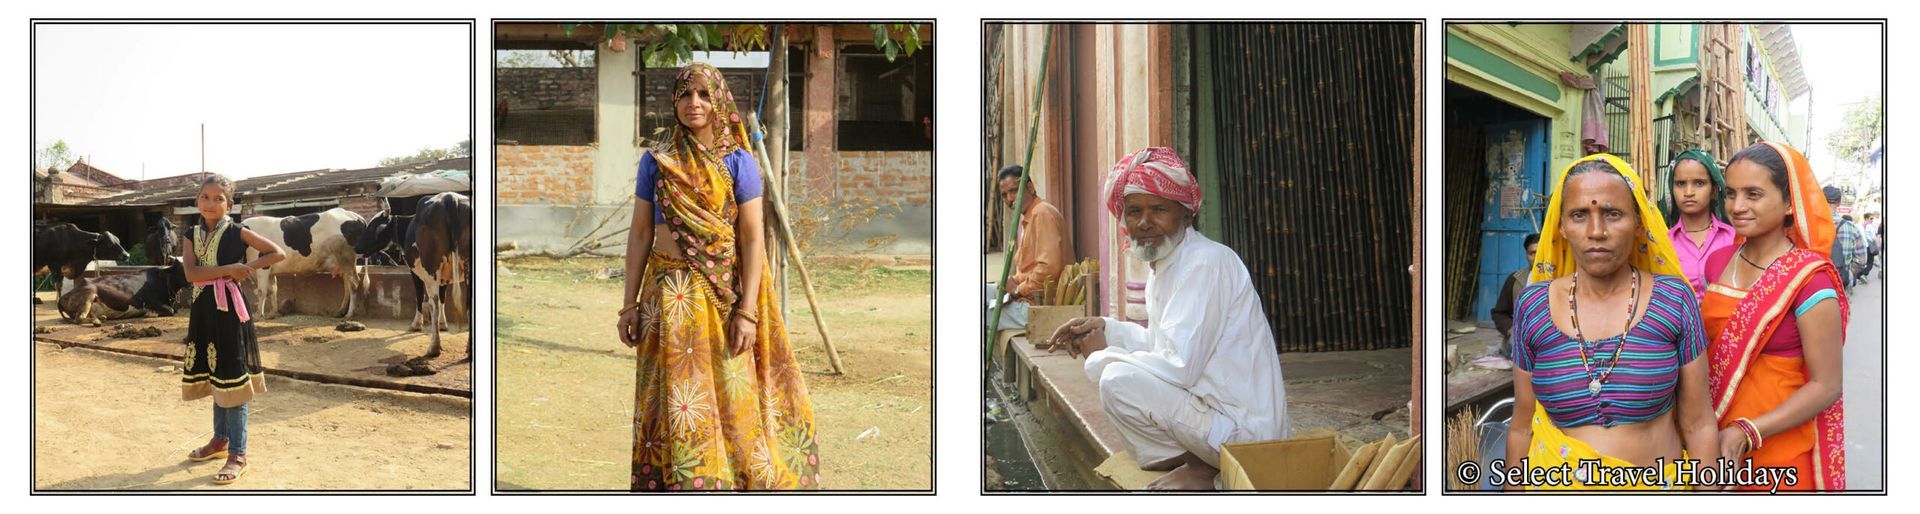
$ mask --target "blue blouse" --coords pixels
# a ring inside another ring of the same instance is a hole
[[[763,185],[756,162],[745,149],[733,151],[722,159],[733,177],[735,203],[743,203],[760,197],[763,193]],[[651,152],[643,152],[638,165],[635,196],[639,199],[654,204],[655,224],[663,224],[667,222],[656,200],[658,165]]]

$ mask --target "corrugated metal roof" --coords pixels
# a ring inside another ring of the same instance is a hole
[[[1791,26],[1786,24],[1755,24],[1753,28],[1753,32],[1765,50],[1789,100],[1795,99],[1809,91],[1810,87],[1806,79],[1797,45],[1792,34]]]
[[[411,163],[397,166],[351,170],[335,169],[324,169],[285,173],[247,178],[236,182],[236,199],[244,202],[247,198],[265,195],[280,195],[319,191],[336,191],[343,187],[355,185],[377,186],[381,179],[397,174],[418,173],[448,169],[472,169],[472,159],[467,157]],[[87,201],[81,205],[159,205],[192,199],[198,190],[198,185],[188,184],[131,192]]]

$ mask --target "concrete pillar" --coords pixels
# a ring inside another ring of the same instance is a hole
[[[805,193],[802,197],[812,201],[811,205],[825,205],[819,202],[831,200],[834,188],[833,178],[837,170],[836,147],[837,110],[838,100],[836,55],[837,47],[831,25],[815,25],[811,51],[807,55],[804,125],[806,133],[803,152],[806,157],[805,176]]]
[[[637,119],[636,90],[637,54],[630,45],[625,52],[612,52],[603,41],[597,48],[596,66],[597,70],[596,153],[593,164],[592,201],[598,205],[618,204],[631,195],[640,150],[634,142]]]

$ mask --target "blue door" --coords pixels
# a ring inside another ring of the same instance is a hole
[[[1507,277],[1527,265],[1522,244],[1526,235],[1537,232],[1545,205],[1547,154],[1547,119],[1534,119],[1524,121],[1490,124],[1485,128],[1487,145],[1484,172],[1488,180],[1488,191],[1483,203],[1482,236],[1474,312],[1477,320],[1487,320]]]

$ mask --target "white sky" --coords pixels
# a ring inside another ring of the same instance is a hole
[[[1792,33],[1799,47],[1803,70],[1810,86],[1812,102],[1812,130],[1807,155],[1817,174],[1824,178],[1836,172],[1851,173],[1856,169],[1850,164],[1839,164],[1826,146],[1826,137],[1842,125],[1846,111],[1863,98],[1883,98],[1882,30],[1878,25],[1802,25],[1792,25]]]
[[[206,123],[206,168],[235,178],[312,169],[373,167],[383,158],[410,154],[424,147],[446,147],[470,138],[472,99],[470,36],[466,25],[39,25],[35,27],[35,148],[61,140],[91,164],[129,179],[156,178],[200,170],[200,123]]]

